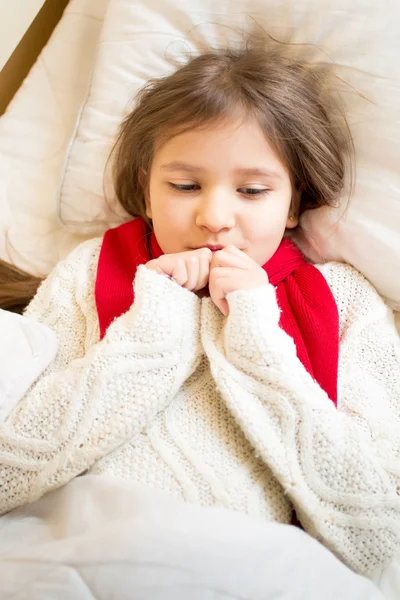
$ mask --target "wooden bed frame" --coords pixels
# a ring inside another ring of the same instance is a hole
[[[0,73],[0,115],[4,113],[8,104],[22,83],[43,48],[49,39],[55,27],[60,19],[69,0],[46,0],[42,7]],[[3,23],[3,27],[7,27],[7,23]]]

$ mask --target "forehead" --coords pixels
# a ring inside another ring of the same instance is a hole
[[[218,166],[239,165],[244,169],[257,169],[267,168],[279,172],[286,172],[286,168],[280,160],[273,146],[258,123],[253,119],[243,119],[227,120],[217,123],[211,123],[200,127],[188,128],[164,138],[156,149],[153,161],[153,167],[157,169],[186,164],[195,165],[201,170],[215,170]]]

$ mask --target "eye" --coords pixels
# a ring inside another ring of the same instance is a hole
[[[173,189],[179,191],[186,192],[190,192],[195,191],[201,187],[197,184],[178,184],[170,182],[169,181],[169,186]]]
[[[237,191],[245,195],[250,196],[260,196],[264,194],[267,194],[271,191],[267,188],[257,188],[245,187],[243,188],[239,188]]]

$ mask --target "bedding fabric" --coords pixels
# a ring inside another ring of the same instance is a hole
[[[372,0],[360,0],[350,3],[346,0],[305,0],[301,2],[265,0],[190,0],[110,0],[101,36],[90,90],[70,149],[59,200],[59,215],[69,231],[85,234],[98,234],[127,218],[115,200],[107,173],[103,192],[103,172],[119,123],[131,105],[130,100],[148,78],[166,74],[188,56],[207,46],[242,40],[240,31],[251,29],[252,19],[278,39],[314,44],[314,60],[334,62],[343,81],[342,91],[347,107],[357,152],[356,185],[348,203],[348,191],[343,194],[341,205],[335,210],[323,209],[304,214],[302,224],[308,235],[299,243],[315,259],[343,260],[357,267],[393,305],[400,308],[400,278],[396,276],[400,263],[400,171],[397,164],[400,151],[400,69],[397,57],[400,51],[398,24],[400,20],[400,4],[395,0],[387,0],[384,7]]]
[[[0,309],[0,400],[0,423],[4,421],[14,407],[37,378],[45,369],[55,357],[58,346],[58,341],[54,332],[48,327],[32,319]]]
[[[75,129],[78,113],[82,106],[89,85],[95,51],[108,0],[70,0],[63,16],[25,81],[0,120],[0,258],[13,263],[19,267],[38,275],[45,275],[86,236],[68,232],[59,221],[56,208],[56,201],[67,148]]]
[[[383,600],[382,594],[371,582],[353,573],[315,540],[295,527],[257,521],[223,508],[205,508],[180,503],[169,496],[116,478],[96,476],[84,476],[76,479],[66,486],[45,496],[37,502],[0,518],[0,598],[18,600],[126,600],[285,600]]]
[[[398,39],[395,35],[400,9],[395,0],[385,3],[385,10],[368,0],[354,2],[351,8],[345,0],[273,3],[269,0],[222,0],[218,3],[207,0],[72,0],[46,48],[0,122],[0,257],[36,274],[45,274],[79,242],[126,218],[109,193],[105,202],[102,187],[103,168],[120,119],[128,107],[128,101],[148,77],[164,74],[191,51],[230,39],[233,30],[214,25],[218,21],[233,27],[249,23],[243,16],[246,11],[276,36],[289,34],[294,41],[312,41],[325,49],[347,72],[356,71],[355,85],[376,103],[361,104],[352,116],[359,159],[358,184],[346,217],[333,232],[336,215],[344,211],[305,216],[310,252],[330,258],[343,258],[361,269],[392,302],[400,302],[398,267],[400,177],[397,165],[400,138],[397,99],[399,90]],[[28,600],[105,600],[131,598],[136,600],[303,599],[379,600],[384,597],[372,583],[354,574],[312,538],[293,527],[255,521],[223,509],[207,509],[181,504],[169,497],[114,478],[87,475],[29,505],[0,517],[0,599]],[[57,343],[43,331],[23,342],[34,358],[39,347],[45,349],[43,369]],[[13,402],[23,388],[14,385],[1,388]],[[400,590],[394,593],[388,581],[386,598],[400,597]],[[108,10],[100,46],[96,49],[108,3]],[[36,375],[25,369],[25,387]],[[15,331],[9,341],[20,347]],[[25,335],[16,316],[18,335]],[[56,207],[62,173],[65,177]]]

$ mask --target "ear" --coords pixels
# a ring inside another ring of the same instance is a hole
[[[286,226],[287,229],[293,229],[297,227],[299,223],[299,212],[301,197],[301,188],[298,188],[293,192],[292,199]]]
[[[142,188],[145,202],[146,216],[150,219],[152,219],[152,215],[150,199],[148,182],[147,179],[147,175],[146,173],[142,168],[139,172],[139,182]]]

